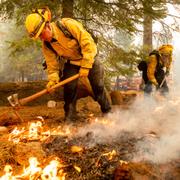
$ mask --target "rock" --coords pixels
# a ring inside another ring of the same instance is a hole
[[[4,133],[8,133],[8,128],[7,128],[4,126],[0,126],[0,134]]]
[[[113,105],[117,105],[128,104],[134,101],[137,96],[139,97],[143,97],[143,92],[134,90],[129,90],[127,91],[111,91],[110,94],[112,102]]]
[[[56,107],[57,105],[56,101],[50,100],[49,102],[48,100],[47,107],[52,108]]]

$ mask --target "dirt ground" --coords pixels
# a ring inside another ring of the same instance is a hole
[[[108,137],[105,143],[96,143],[96,137],[91,131],[81,136],[76,136],[77,130],[85,126],[93,121],[95,122],[98,116],[105,124],[105,120],[102,115],[98,104],[89,97],[78,100],[77,108],[79,119],[71,124],[64,122],[63,101],[57,103],[56,107],[47,107],[47,104],[36,106],[25,106],[17,111],[21,119],[20,121],[9,106],[0,106],[0,115],[5,114],[6,120],[7,123],[3,125],[7,128],[0,132],[0,176],[5,174],[4,170],[5,165],[10,164],[13,168],[13,176],[22,173],[22,168],[28,166],[28,160],[31,156],[36,157],[43,168],[49,161],[52,157],[57,157],[65,164],[62,169],[66,174],[65,179],[80,180],[109,179],[121,180],[119,179],[154,180],[159,180],[171,179],[176,180],[180,179],[180,160],[176,160],[168,164],[154,164],[151,162],[142,161],[137,163],[132,161],[132,156],[136,151],[135,143],[137,143],[140,139],[140,138],[126,132],[122,132],[117,138]],[[41,121],[42,125],[38,133],[39,137],[34,138],[23,135],[27,134],[30,123]],[[24,133],[16,137],[12,135],[12,132],[15,128],[20,129],[25,128]],[[51,135],[46,137],[41,131],[46,132],[44,131],[51,130]],[[113,106],[113,109],[122,108],[126,109],[128,106]],[[39,176],[30,179],[44,179]],[[29,179],[31,178],[26,176],[18,179]],[[66,127],[70,132],[68,134]],[[72,149],[76,146],[75,150]],[[39,138],[41,135],[42,139]]]

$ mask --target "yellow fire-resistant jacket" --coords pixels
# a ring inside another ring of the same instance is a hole
[[[73,19],[69,18],[64,18],[60,20],[62,21],[61,22],[66,29],[71,33],[74,38],[74,39],[69,38],[65,36],[65,35],[53,21],[51,25],[53,33],[53,38],[57,40],[58,41],[52,42],[50,43],[52,48],[56,51],[56,53],[49,49],[44,42],[42,48],[43,52],[47,65],[48,78],[51,74],[55,73],[59,74],[59,70],[62,68],[63,64],[64,63],[58,62],[58,56],[62,57],[67,60],[70,60],[70,63],[76,65],[86,68],[92,68],[92,67],[94,60],[95,55],[96,56],[97,52],[97,48],[95,43],[90,34],[83,28],[82,24]]]
[[[154,55],[150,55],[149,58],[147,73],[147,74],[149,81],[151,81],[153,84],[158,85],[157,81],[155,77],[156,68],[158,61],[156,55],[152,54]],[[167,72],[168,70],[169,72],[172,61],[172,55],[170,59],[169,58],[169,63],[165,64],[162,63],[161,58],[160,56],[159,58],[159,62],[162,68],[165,67]]]

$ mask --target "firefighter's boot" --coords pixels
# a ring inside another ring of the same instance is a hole
[[[72,122],[77,120],[78,118],[76,109],[75,105],[71,104],[70,104],[68,109],[69,110],[65,111],[65,121],[68,122]]]

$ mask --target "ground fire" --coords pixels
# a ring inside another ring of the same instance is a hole
[[[180,48],[179,44],[180,34],[180,0],[63,0],[59,1],[51,0],[0,0],[0,134],[0,180],[180,180],[180,87],[179,70]]]
[[[179,135],[177,130],[173,126],[169,126],[173,121],[175,124],[176,115],[180,112],[178,108],[179,99],[171,99],[167,106],[166,102],[160,103],[151,102],[151,108],[144,107],[140,117],[139,110],[142,108],[136,104],[143,100],[139,98],[128,106],[132,108],[121,108],[114,106],[115,112],[105,117],[101,117],[98,104],[90,98],[84,98],[78,102],[78,110],[81,115],[79,122],[75,124],[67,124],[63,122],[63,112],[60,110],[63,104],[60,103],[56,109],[43,106],[29,107],[25,107],[19,111],[25,122],[8,126],[8,133],[1,135],[0,152],[1,162],[1,180],[24,179],[34,180],[38,179],[47,180],[53,179],[57,180],[72,179],[113,179],[117,180],[124,179],[165,179],[172,178],[177,179],[180,177],[179,160],[179,147],[170,142]],[[151,111],[149,122],[143,114],[151,109]],[[52,114],[52,110],[59,117],[58,119]],[[168,113],[166,108],[175,110]],[[162,121],[166,121],[166,125],[162,125]],[[166,151],[173,154],[165,154]],[[161,149],[162,145],[166,150]],[[163,116],[158,116],[161,114],[166,114]],[[143,125],[139,126],[143,121]]]

